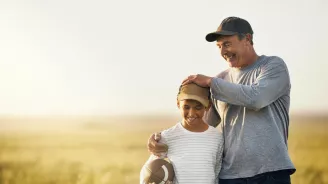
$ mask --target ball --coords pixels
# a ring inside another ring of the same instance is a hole
[[[148,184],[152,183],[159,184],[165,184],[166,181],[173,181],[175,175],[173,166],[167,158],[157,158],[146,164],[142,170],[141,175],[143,183],[144,184]]]

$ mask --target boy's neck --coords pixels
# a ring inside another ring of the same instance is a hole
[[[203,132],[207,130],[209,126],[208,124],[207,124],[203,121],[202,121],[199,123],[195,125],[189,126],[191,125],[189,125],[183,121],[182,122],[182,126],[189,131],[194,132]]]

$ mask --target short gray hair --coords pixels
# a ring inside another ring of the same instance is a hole
[[[246,36],[246,34],[239,33],[238,36],[239,40],[241,40],[245,38]],[[252,46],[253,44],[253,35],[251,34],[250,33],[251,37],[250,42]]]

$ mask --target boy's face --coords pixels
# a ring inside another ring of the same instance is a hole
[[[207,108],[199,102],[195,100],[187,100],[189,99],[185,100],[178,101],[178,108],[179,108],[184,121],[186,123],[191,126],[198,123],[203,122],[202,119],[204,115]]]

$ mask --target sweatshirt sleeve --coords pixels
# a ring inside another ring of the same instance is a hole
[[[217,127],[218,123],[219,125],[221,121],[221,118],[219,114],[216,109],[217,108],[216,105],[216,101],[212,100],[211,106],[207,112],[206,110],[205,116],[204,114],[203,120],[208,124],[214,127]]]
[[[216,183],[219,183],[219,175],[222,165],[222,159],[223,151],[224,147],[223,149],[224,144],[223,142],[223,138],[219,140],[221,140],[221,141],[219,145],[219,149],[218,147],[216,162],[217,161],[215,168]]]
[[[256,79],[251,85],[245,85],[232,83],[224,80],[220,78],[213,78],[211,82],[211,91],[215,99],[231,104],[236,105],[244,106],[251,109],[258,110],[269,105],[290,90],[290,80],[288,72],[287,67],[283,60],[278,57],[272,57],[267,63],[262,66],[259,76]]]

